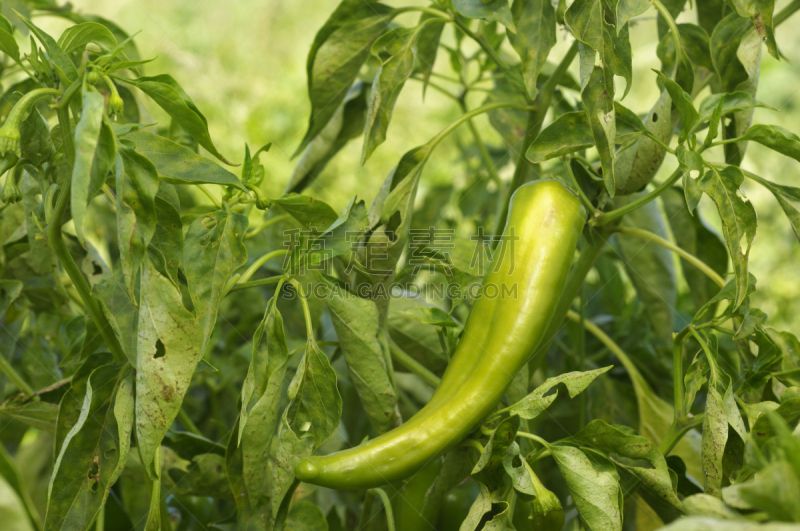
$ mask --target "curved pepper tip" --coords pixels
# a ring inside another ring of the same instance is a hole
[[[302,481],[307,481],[312,480],[317,477],[320,473],[319,468],[315,465],[308,459],[303,459],[296,465],[295,470],[295,476]]]

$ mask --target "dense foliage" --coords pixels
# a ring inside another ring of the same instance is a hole
[[[676,23],[686,0],[436,0],[425,6],[394,7],[371,0],[342,0],[316,35],[306,63],[311,116],[283,196],[266,197],[262,159],[271,146],[245,150],[244,161],[231,161],[215,146],[204,115],[171,74],[151,75],[132,38],[117,23],[44,0],[19,0],[0,15],[0,172],[0,371],[2,375],[0,490],[4,529],[496,529],[783,529],[781,523],[800,523],[800,342],[792,331],[774,329],[750,299],[758,283],[747,266],[758,223],[755,209],[739,187],[748,179],[772,192],[800,242],[800,190],[740,168],[749,144],[757,143],[800,163],[800,137],[776,125],[754,124],[762,52],[781,58],[774,32],[800,8],[797,0],[776,11],[773,0],[697,0],[696,23]],[[295,480],[295,465],[304,457],[351,447],[392,429],[415,414],[437,388],[476,297],[492,295],[480,290],[480,280],[509,243],[500,240],[513,192],[527,181],[556,178],[580,197],[589,217],[546,337],[496,409],[468,438],[407,480],[364,491],[320,489]],[[376,197],[333,206],[304,193],[346,144],[363,140],[362,163],[385,144],[398,94],[411,82],[442,94],[463,112],[459,119],[401,157]],[[466,179],[416,196],[425,183],[425,165],[457,128],[471,140],[461,146]],[[657,58],[647,76],[634,76],[632,24],[649,24],[658,36]],[[634,82],[658,84],[660,95],[644,117],[623,104]],[[696,208],[704,196],[715,205],[722,231],[713,230]],[[40,28],[44,15],[70,23],[57,39]],[[484,113],[505,144],[493,145],[474,119]],[[652,182],[665,159],[677,161],[677,169],[663,181]],[[149,124],[146,105],[159,106],[170,121]],[[567,52],[550,58],[559,31],[570,37]],[[400,26],[398,16],[419,16],[416,25]]]

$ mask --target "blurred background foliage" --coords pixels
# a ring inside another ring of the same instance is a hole
[[[242,161],[245,141],[254,149],[270,141],[273,149],[261,158],[267,173],[262,188],[270,197],[282,194],[297,161],[290,159],[305,130],[309,108],[306,86],[306,56],[315,34],[338,3],[334,0],[251,0],[224,1],[202,0],[75,0],[74,8],[119,22],[129,33],[139,31],[136,40],[143,58],[158,57],[145,71],[172,73],[207,116],[211,134],[226,157]],[[410,81],[398,99],[386,143],[360,168],[361,142],[353,141],[331,162],[307,193],[341,209],[355,194],[369,203],[403,152],[426,141],[462,113],[456,103],[429,89],[423,98],[421,83]],[[771,326],[800,333],[800,246],[776,200],[767,190],[747,180],[743,186],[759,215],[759,229],[750,256],[750,270],[760,281],[752,303],[770,315]],[[800,34],[791,21],[777,32],[778,43],[786,59],[780,62],[763,53],[758,99],[776,110],[756,109],[754,123],[773,123],[795,131],[800,117]],[[455,201],[468,201],[470,193],[481,194],[493,191],[481,185],[456,195],[448,194],[451,183],[459,190],[479,163],[464,127],[441,146],[426,167],[416,205],[435,197],[434,205],[448,200],[453,208],[444,209],[457,220],[461,215]],[[751,142],[743,167],[778,183],[800,186],[800,164]],[[637,19],[631,30],[635,79],[648,74],[656,59],[655,11]],[[646,113],[658,94],[654,73],[650,83],[636,83],[623,103],[638,114]],[[475,120],[485,140],[499,148],[503,143],[484,115]],[[710,223],[719,227],[718,217],[707,196],[699,206]],[[36,21],[57,35],[67,25],[61,20],[50,18]],[[562,56],[569,44],[566,32],[561,33],[552,57]],[[153,120],[167,125],[167,116],[154,105],[147,107]],[[436,71],[447,74],[450,67],[446,54],[439,54]],[[677,163],[669,157],[656,179],[670,175]],[[418,15],[408,14],[395,19],[399,25],[413,25]],[[696,14],[686,9],[676,22],[696,21]],[[469,101],[471,107],[478,106],[485,96],[476,90]],[[453,42],[452,30],[446,31],[443,43]],[[502,178],[511,178],[508,166],[499,172]],[[776,0],[776,13],[789,1]],[[427,3],[404,0],[403,5]],[[577,61],[572,72],[577,78]],[[469,164],[460,164],[466,156]]]

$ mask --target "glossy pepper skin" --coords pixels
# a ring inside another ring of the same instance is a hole
[[[300,461],[295,468],[296,477],[302,481],[334,489],[360,489],[371,488],[408,477],[465,438],[498,404],[516,374],[532,355],[544,336],[564,285],[586,217],[579,200],[557,180],[534,181],[521,187],[512,196],[508,219],[503,235],[508,244],[498,243],[496,262],[489,266],[483,285],[486,296],[479,298],[474,304],[451,362],[430,402],[407,422],[397,428],[357,447],[325,456],[313,456]],[[501,297],[503,286],[508,291]]]

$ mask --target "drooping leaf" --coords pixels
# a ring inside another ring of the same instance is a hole
[[[315,448],[322,444],[335,430],[338,425],[342,410],[342,400],[336,385],[336,376],[325,353],[318,347],[315,341],[309,340],[304,355],[290,384],[288,393],[291,402],[286,411],[288,423],[293,431],[313,440]]]
[[[503,461],[507,451],[514,442],[520,423],[520,417],[512,415],[501,422],[492,432],[482,454],[473,468],[471,473],[472,477],[494,490],[502,486],[505,478],[505,469],[503,465]]]
[[[55,463],[49,490],[47,514],[44,529],[60,529],[65,528],[84,529],[89,526],[105,501],[110,489],[124,469],[129,449],[133,424],[133,383],[130,371],[118,365],[105,365],[94,370],[88,379],[80,417],[66,436]]]
[[[372,426],[376,433],[381,434],[392,428],[397,421],[397,396],[393,383],[390,360],[382,344],[379,308],[375,301],[359,298],[339,290],[329,292],[325,299],[326,304],[349,369],[349,374]]]
[[[492,22],[492,21],[500,23],[513,32],[517,31],[515,26],[514,19],[508,4],[508,0],[453,0],[453,6],[458,14],[471,19],[481,19]]]
[[[76,233],[80,241],[84,243],[83,224],[86,208],[93,197],[97,194],[104,183],[106,175],[113,166],[114,162],[115,145],[112,132],[110,145],[106,139],[101,140],[101,132],[105,107],[103,95],[98,92],[85,91],[82,97],[82,109],[81,118],[75,129],[75,160],[72,172],[71,196],[70,205]]]
[[[638,485],[638,493],[659,516],[663,521],[668,523],[682,514],[681,503],[673,487],[666,461],[653,443],[625,426],[612,426],[598,419],[592,421],[569,439],[582,446],[593,447],[606,454],[615,465],[621,476],[630,476]]]
[[[613,464],[606,458],[592,451],[587,452],[572,446],[556,444],[548,447],[568,486],[582,520],[589,529],[616,531],[622,530],[622,505],[623,497],[619,482],[619,476]]]
[[[125,284],[129,292],[133,295],[137,272],[144,257],[148,245],[155,231],[156,221],[155,198],[158,191],[158,175],[154,166],[146,157],[121,144],[116,161],[116,193],[117,229],[120,246],[121,265]]]
[[[682,141],[688,138],[688,133],[693,130],[694,125],[696,124],[699,117],[699,113],[694,106],[691,95],[685,92],[683,88],[675,82],[670,79],[661,72],[656,72],[664,85],[679,113],[681,119],[683,132],[681,136]]]
[[[317,33],[308,55],[307,65],[308,90],[311,109],[308,129],[295,154],[302,152],[307,146],[323,129],[335,114],[364,63],[369,56],[371,45],[386,29],[392,17],[392,10],[387,6],[373,0],[365,2],[358,0],[343,0]]]
[[[63,78],[66,86],[78,78],[78,74],[77,69],[71,59],[51,36],[36,26],[27,18],[19,13],[17,14],[21,20],[43,45],[47,51],[49,56],[53,63],[59,76]]]
[[[613,197],[616,189],[614,170],[616,132],[615,113],[613,98],[614,93],[613,78],[606,69],[596,66],[593,70],[586,85],[581,94],[587,117],[598,153],[603,171],[603,179],[608,193]]]
[[[770,54],[775,58],[780,60],[780,55],[775,38],[772,19],[774,10],[774,0],[730,0],[728,3],[733,6],[739,16],[752,19],[753,24],[757,33],[766,43]]]
[[[247,251],[243,241],[249,221],[245,215],[227,210],[220,210],[215,213],[197,218],[190,226],[186,235],[182,258],[185,272],[197,319],[203,333],[201,352],[205,351],[206,346],[216,321],[219,304],[225,294],[224,289],[233,273],[247,262]]]
[[[800,137],[790,131],[776,125],[769,125],[757,124],[750,127],[745,134],[743,140],[751,140],[759,143],[786,156],[790,157],[800,162]]]
[[[135,131],[127,134],[123,137],[136,143],[136,151],[147,157],[155,166],[158,171],[159,177],[171,184],[214,184],[232,186],[247,191],[237,177],[217,164],[166,138],[142,131]]]
[[[365,123],[367,104],[370,86],[358,81],[352,85],[340,107],[325,126],[313,140],[309,142],[299,161],[285,190],[285,194],[300,193],[312,183],[324,169],[330,160],[351,140],[362,135]],[[432,25],[428,24],[426,28]]]
[[[146,260],[142,269],[139,309],[138,327],[135,332],[137,349],[136,358],[136,436],[143,466],[152,479],[160,474],[154,467],[154,461],[161,441],[177,415],[198,361],[202,356],[203,330],[194,315],[184,307],[180,293],[172,283],[159,272]]]
[[[583,372],[576,371],[549,378],[541,385],[523,399],[509,407],[510,415],[517,415],[524,419],[531,419],[537,416],[552,403],[557,396],[558,392],[545,396],[551,389],[562,383],[567,387],[570,398],[573,398],[587,388],[592,381],[612,368],[612,365],[604,368]]]
[[[372,53],[381,62],[372,85],[368,103],[361,162],[362,166],[377,147],[384,142],[395,103],[406,81],[413,74],[417,42],[423,25],[415,28],[397,28],[389,30],[372,44]]]
[[[552,2],[545,0],[514,0],[511,7],[516,32],[508,31],[509,41],[519,55],[522,66],[523,78],[530,98],[535,98],[537,91],[537,79],[545,63],[549,52],[556,43],[556,27],[555,12]]]
[[[126,79],[126,81],[136,86],[152,99],[165,111],[190,135],[202,146],[218,159],[227,164],[231,164],[217,149],[210,136],[206,119],[191,99],[176,80],[166,73],[155,76],[140,77],[135,79]]]
[[[744,196],[739,188],[745,178],[742,172],[734,166],[729,166],[722,170],[713,169],[698,180],[698,189],[710,196],[716,205],[722,222],[723,233],[732,261],[737,281],[737,294],[734,307],[738,307],[744,299],[747,292],[748,274],[748,261],[749,251],[755,236],[757,225],[757,220],[754,207]]]

